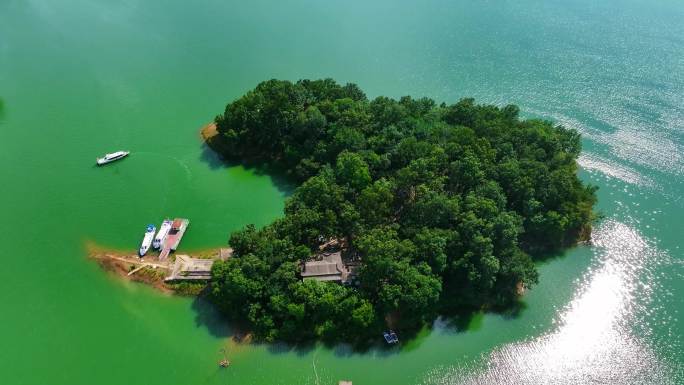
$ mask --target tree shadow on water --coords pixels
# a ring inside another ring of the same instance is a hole
[[[495,311],[506,319],[518,319],[521,315],[528,307],[527,303],[519,299],[508,306],[504,308],[500,309],[494,309]]]
[[[256,347],[263,346],[270,354],[277,355],[294,354],[300,357],[308,356],[314,352],[317,348],[322,347],[332,352],[336,357],[347,358],[356,355],[369,355],[380,358],[384,358],[417,348],[430,332],[418,337],[412,333],[404,334],[400,332],[402,343],[398,345],[385,345],[381,335],[376,339],[353,343],[338,341],[324,341],[312,339],[299,342],[291,342],[277,341],[269,343],[252,341],[248,343]],[[191,307],[195,314],[195,323],[197,327],[205,328],[213,337],[221,339],[230,338],[237,342],[242,342],[241,337],[248,335],[241,326],[227,319],[211,302],[204,293],[194,298]]]
[[[288,343],[280,341],[267,344],[267,349],[269,353],[276,354],[283,354],[294,353],[299,356],[305,356],[309,354],[314,351],[316,347],[316,343],[312,341],[308,342],[296,343]]]
[[[566,257],[568,249],[553,249],[551,250],[545,250],[529,252],[534,262],[543,264]]]
[[[527,305],[524,301],[517,299],[510,303],[503,306],[497,306],[484,310],[472,310],[453,313],[448,315],[442,316],[435,321],[435,328],[451,334],[481,331],[485,318],[489,315],[497,315],[509,320],[517,319],[527,309]]]
[[[501,316],[507,319],[517,319],[528,306],[522,301],[518,301],[503,308],[484,310],[466,311],[438,317],[430,326],[415,330],[396,330],[400,336],[400,343],[396,345],[386,345],[381,336],[360,342],[352,343],[340,341],[327,341],[311,340],[295,343],[279,341],[270,343],[252,342],[253,346],[263,346],[270,354],[277,355],[295,354],[299,357],[308,356],[321,346],[332,352],[337,358],[348,358],[360,355],[378,358],[387,358],[403,353],[414,351],[422,346],[432,333],[437,333],[448,335],[480,331],[483,327],[485,318],[488,314]],[[238,342],[245,333],[240,332],[243,328],[226,319],[205,295],[199,295],[192,301],[192,309],[196,312],[195,321],[197,327],[205,327],[211,335],[217,338],[232,338]]]
[[[195,314],[195,324],[199,327],[205,327],[211,335],[217,338],[225,338],[233,336],[234,332],[228,321],[223,317],[215,306],[203,295],[195,297],[191,306]]]
[[[200,161],[208,165],[211,170],[227,169],[235,167],[242,167],[246,170],[260,176],[268,176],[273,184],[281,194],[287,196],[291,195],[294,190],[297,186],[295,182],[287,176],[285,170],[280,169],[266,165],[251,162],[230,160],[224,158],[207,143],[203,142],[201,146]]]
[[[414,345],[415,339],[407,336],[406,344],[398,345],[387,345],[380,341],[380,337],[375,341],[365,341],[362,343],[353,343],[337,341],[320,341],[314,340],[297,343],[277,342],[266,344],[268,351],[273,354],[288,354],[293,353],[300,357],[305,356],[310,354],[320,347],[332,352],[337,358],[349,358],[356,355],[374,356],[380,358],[386,358],[400,353],[407,350],[407,345]]]
[[[222,160],[220,155],[211,148],[207,143],[203,142],[201,146],[200,160],[205,163],[213,170],[224,168],[228,167],[227,163]]]

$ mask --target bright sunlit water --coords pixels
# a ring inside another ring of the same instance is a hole
[[[356,384],[684,384],[683,312],[684,308],[684,225],[684,3],[678,0],[425,1],[322,2],[218,1],[0,0],[0,255],[3,259],[0,271],[0,384],[334,384],[344,378]],[[470,95],[482,102],[519,105],[525,116],[545,118],[577,129],[584,135],[581,178],[600,187],[598,209],[604,217],[596,226],[591,242],[539,263],[540,283],[524,297],[524,307],[515,314],[478,314],[455,323],[442,320],[399,349],[353,352],[347,347],[238,346],[229,342],[231,331],[205,302],[169,296],[107,275],[85,257],[87,242],[134,250],[147,224],[171,216],[185,216],[193,221],[181,248],[200,249],[224,245],[229,232],[249,223],[264,225],[280,215],[291,185],[279,178],[239,167],[225,167],[201,143],[196,131],[232,100],[263,80],[273,78],[291,79],[328,77],[357,83],[372,96],[426,96],[449,103]],[[94,157],[119,148],[133,151],[130,158],[106,168],[94,168]],[[224,347],[233,363],[227,371],[216,368]]]
[[[556,320],[557,325],[549,332],[524,341],[508,344],[494,350],[486,359],[486,366],[483,370],[457,366],[445,371],[440,369],[430,376],[427,383],[452,384],[568,384],[613,383],[639,384],[674,383],[675,368],[662,363],[643,335],[633,329],[634,322],[645,322],[639,319],[640,315],[648,312],[652,291],[653,270],[664,256],[651,246],[631,226],[613,221],[607,221],[594,231],[594,245],[599,256],[594,266],[590,268],[580,282],[575,298],[560,312]],[[640,303],[637,297],[641,297],[646,300]]]

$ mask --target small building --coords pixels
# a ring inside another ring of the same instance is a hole
[[[215,259],[208,259],[192,258],[186,255],[177,255],[171,274],[165,278],[165,281],[187,280],[211,280],[211,269]]]
[[[304,281],[312,279],[325,282],[336,282],[345,284],[352,283],[357,275],[358,265],[353,265],[343,262],[342,250],[336,251],[328,251],[322,252],[314,256],[303,264],[301,275]]]
[[[304,280],[312,279],[320,281],[328,281],[341,282],[344,269],[341,258],[341,251],[329,253],[323,253],[316,256],[311,260],[305,262],[301,274]]]

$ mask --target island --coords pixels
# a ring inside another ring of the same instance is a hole
[[[203,137],[225,160],[285,174],[299,185],[285,203],[284,216],[262,228],[249,225],[230,235],[231,257],[214,262],[207,294],[225,316],[252,333],[256,340],[299,342],[311,340],[362,343],[380,338],[384,330],[392,329],[407,334],[433,322],[439,316],[447,317],[479,309],[505,309],[515,304],[523,290],[538,282],[535,259],[589,239],[597,188],[583,183],[577,175],[581,145],[579,132],[538,119],[521,119],[516,105],[499,106],[478,104],[468,97],[450,105],[423,98],[368,98],[356,84],[341,85],[330,79],[296,81],[268,80],[228,105]]]

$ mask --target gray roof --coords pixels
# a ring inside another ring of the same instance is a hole
[[[338,252],[324,252],[312,257],[316,259],[305,262],[301,275],[304,280],[309,279],[314,279],[320,281],[341,281],[344,273],[344,266],[341,259],[341,252],[337,251]]]
[[[316,276],[331,275],[340,275],[341,273],[336,263],[325,261],[309,261],[304,264],[304,269],[301,274],[304,277]]]
[[[315,280],[324,282],[335,281],[341,281],[342,279],[341,274],[336,274],[338,275],[333,275],[313,276],[303,277],[303,281],[310,280]]]
[[[212,259],[200,259],[194,258],[184,255],[178,255],[176,258],[171,275],[164,279],[167,281],[178,280],[206,280],[211,279],[211,270],[214,260]]]

